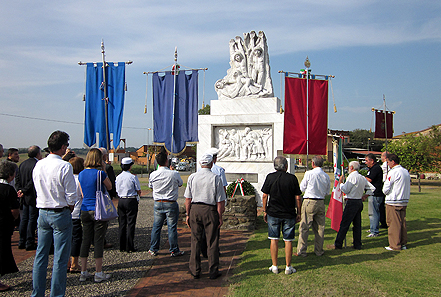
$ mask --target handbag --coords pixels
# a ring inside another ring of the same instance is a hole
[[[95,215],[95,220],[102,221],[108,221],[114,219],[118,217],[117,211],[105,187],[103,190],[101,186],[102,185],[101,178],[101,170],[98,171],[97,182],[96,198]]]

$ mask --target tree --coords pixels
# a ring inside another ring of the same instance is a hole
[[[411,173],[417,174],[419,188],[419,192],[421,192],[420,174],[424,172],[441,172],[441,131],[434,125],[428,135],[414,135],[416,134],[406,135],[401,139],[392,141],[388,146],[388,152],[396,154],[400,159],[400,164],[404,167]]]
[[[208,104],[203,108],[198,110],[198,114],[201,115],[209,115],[210,113],[210,105]]]
[[[357,148],[368,149],[371,151],[380,151],[383,146],[384,142],[385,141],[379,140],[374,140],[374,133],[364,129],[356,129],[354,130],[349,132],[349,143],[347,146],[353,147]]]

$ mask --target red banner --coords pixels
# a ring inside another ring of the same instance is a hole
[[[380,110],[376,110],[375,113],[376,120],[374,138],[386,138],[386,127],[387,129],[387,138],[389,139],[393,138],[393,116],[392,112],[390,112],[386,111],[386,115],[384,111]]]
[[[309,154],[316,155],[327,155],[327,127],[328,105],[328,80],[318,80],[312,79],[308,80],[308,101],[307,103],[306,84],[306,79],[285,77],[285,103],[284,126],[284,135],[283,154],[307,154],[307,129],[306,125],[307,113],[306,114],[308,104],[308,126]]]

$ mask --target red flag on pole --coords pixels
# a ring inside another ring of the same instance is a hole
[[[331,229],[332,229],[338,232],[340,227],[340,225],[343,213],[343,196],[339,186],[338,185],[338,181],[341,175],[344,172],[343,169],[342,142],[340,137],[338,143],[334,141],[333,150],[334,168],[335,180],[331,197],[326,215],[327,218],[331,219]]]
[[[374,138],[386,138],[390,139],[393,138],[393,113],[388,111],[385,112],[381,110],[376,110],[375,112],[375,116],[376,120]],[[386,128],[387,130],[387,136],[386,133]]]
[[[327,155],[327,134],[328,90],[328,81],[324,80],[308,79],[308,103],[306,88],[307,84],[306,79],[285,77],[285,103],[284,126],[284,137],[283,152],[286,154],[307,154],[307,138],[309,141],[309,154],[316,155]],[[307,118],[307,107],[308,109],[308,138],[307,135],[307,128],[306,124]]]

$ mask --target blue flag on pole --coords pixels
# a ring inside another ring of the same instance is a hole
[[[99,133],[99,147],[107,147],[105,115],[105,104],[103,80],[103,63],[87,63],[86,86],[85,128],[84,133],[84,143],[89,147],[96,144],[96,133]],[[109,63],[106,67],[107,97],[108,95],[108,118],[109,134],[113,132],[113,142],[112,146],[116,148],[120,142],[123,115],[124,103],[125,67],[125,62],[119,62],[116,67],[113,63]]]
[[[154,73],[152,78],[153,90],[154,134],[154,143],[164,144],[166,149],[173,154],[179,154],[184,151],[187,143],[193,143],[198,141],[198,70],[192,70],[190,74],[186,74],[185,71],[180,71],[176,77],[176,84],[175,89],[177,97],[173,98],[174,82],[174,75],[170,72],[166,72],[164,76],[160,76],[158,73]],[[173,103],[174,99],[174,116],[173,115]]]

